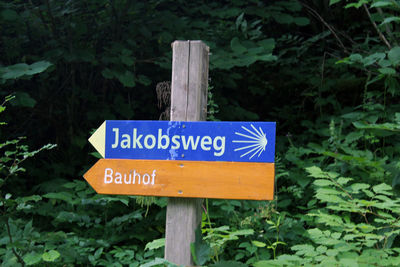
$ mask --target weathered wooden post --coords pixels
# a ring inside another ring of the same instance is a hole
[[[170,119],[173,121],[199,121],[206,120],[207,108],[207,92],[208,82],[209,48],[201,41],[174,41],[172,45],[173,52],[171,90],[171,114]],[[176,264],[185,265],[193,265],[190,249],[190,244],[195,241],[195,230],[201,220],[201,207],[202,199],[192,198],[169,198],[167,209],[166,226],[165,260],[166,259]]]

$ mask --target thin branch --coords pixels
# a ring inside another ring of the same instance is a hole
[[[385,24],[385,27],[386,31],[391,39],[394,40],[396,45],[397,45],[397,43],[394,37],[392,30],[390,28],[389,24]],[[376,8],[378,12],[381,16],[383,19],[384,15],[382,10],[383,9],[379,7],[377,8]]]
[[[22,266],[25,266],[25,263],[21,256],[18,254],[14,248],[11,248],[11,249],[13,253],[16,257],[18,261],[19,262],[20,262]],[[8,220],[6,220],[6,225],[8,236],[11,244],[12,243],[13,243],[12,235],[11,234],[10,228]]]
[[[306,4],[302,2],[299,2],[306,8],[307,8],[312,15],[320,20],[329,30],[332,33],[339,44],[339,45],[344,51],[344,52],[348,54],[349,52],[337,34],[333,27],[328,24],[319,14],[318,12]]]
[[[388,41],[384,35],[379,29],[377,25],[374,20],[373,20],[366,4],[363,4],[363,7],[367,14],[371,22],[378,34],[380,38],[390,50],[392,47],[390,43]]]

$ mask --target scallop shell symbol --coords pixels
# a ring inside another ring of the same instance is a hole
[[[241,144],[243,145],[239,147],[233,150],[236,151],[234,152],[239,151],[245,152],[239,156],[241,157],[241,158],[247,155],[249,155],[249,159],[252,159],[256,154],[258,158],[259,157],[265,149],[268,142],[266,135],[262,130],[260,126],[257,130],[252,123],[250,125],[252,129],[253,130],[250,130],[243,126],[240,127],[246,131],[245,133],[235,132],[235,136],[236,135],[246,138],[243,140],[234,140],[231,142]]]

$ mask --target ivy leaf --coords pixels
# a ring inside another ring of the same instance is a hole
[[[58,258],[60,257],[60,253],[58,251],[54,250],[49,250],[51,251],[46,252],[42,255],[42,259],[47,262],[53,262]]]

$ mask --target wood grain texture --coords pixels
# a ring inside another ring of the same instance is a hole
[[[208,55],[209,51],[208,47],[201,41],[190,41],[189,76],[189,91],[186,121],[205,121],[207,113],[207,100],[208,78],[208,73],[209,59]]]
[[[274,163],[225,162],[183,161],[142,160],[100,159],[84,176],[90,185],[100,194],[137,195],[177,197],[204,198],[237,199],[262,200],[272,200],[274,189]],[[154,183],[152,183],[152,175],[154,172]],[[183,202],[178,205],[189,205]],[[119,176],[117,173],[121,174],[120,179],[115,178]],[[146,178],[142,177],[147,174]]]
[[[172,43],[173,54],[171,88],[171,114],[170,119],[177,121],[192,121],[205,120],[207,113],[208,60],[208,55],[209,49],[202,41],[176,41]],[[190,249],[190,243],[195,242],[195,229],[199,225],[201,218],[201,206],[202,200],[196,199],[175,198],[170,198],[167,207],[166,230],[165,260],[166,259],[176,264],[187,265],[193,265]]]
[[[186,121],[187,119],[188,94],[189,88],[189,67],[190,45],[190,41],[175,41],[172,45],[173,52],[172,61],[172,68],[171,91],[171,115],[170,119],[178,121]]]

